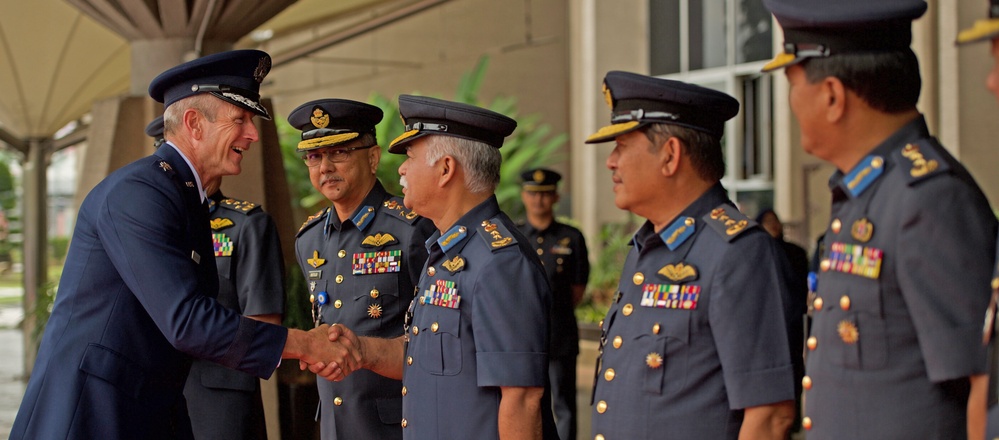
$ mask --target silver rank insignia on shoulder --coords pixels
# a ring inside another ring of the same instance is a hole
[[[159,167],[165,172],[172,171],[172,168],[170,164],[164,161],[160,161],[159,163]]]

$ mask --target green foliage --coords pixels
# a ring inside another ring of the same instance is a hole
[[[50,251],[49,258],[58,264],[62,264],[66,256],[70,241],[70,237],[49,237],[49,247]]]
[[[479,100],[479,91],[484,81],[489,61],[488,56],[482,56],[471,70],[462,75],[453,100],[486,108],[508,116],[518,121],[518,129],[508,137],[500,151],[503,157],[500,183],[496,191],[497,198],[502,209],[514,219],[523,216],[523,207],[519,197],[520,187],[519,175],[524,169],[543,166],[565,159],[556,151],[569,139],[565,133],[553,134],[550,126],[542,121],[542,116],[536,114],[519,116],[516,97],[498,96],[486,105]],[[391,141],[403,133],[405,128],[399,113],[396,99],[374,93],[368,98],[369,103],[383,109],[384,117],[376,128],[376,136],[383,150],[377,176],[389,193],[402,194],[399,183],[398,168],[405,159],[405,155],[390,154],[386,150]],[[304,207],[313,208],[326,201],[312,187],[308,179],[308,173],[295,149],[300,133],[278,117],[278,129],[285,158],[285,166],[293,196]]]
[[[34,317],[35,325],[33,329],[23,329],[31,331],[31,340],[37,350],[39,347],[56,298],[58,283],[56,280],[45,284],[42,288],[38,290],[35,306],[30,312]]]
[[[598,323],[606,314],[610,304],[616,294],[619,280],[621,276],[625,259],[630,249],[629,243],[636,228],[633,215],[629,214],[629,221],[624,223],[615,223],[603,225],[600,230],[600,238],[602,245],[602,251],[592,267],[587,291],[581,304],[577,307],[575,312],[578,322]]]

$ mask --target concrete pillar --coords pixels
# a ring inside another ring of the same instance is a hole
[[[47,241],[46,170],[49,157],[42,139],[31,139],[28,144],[28,150],[25,158],[23,180],[23,209],[22,218],[31,220],[24,221],[22,226],[23,240],[23,273],[25,318],[23,323],[24,353],[24,364],[25,378],[31,375],[37,353],[37,345],[33,342],[35,330],[39,325],[34,315],[39,296],[44,293],[48,281],[47,266]]]
[[[146,96],[148,87],[152,79],[164,71],[181,63],[199,57],[195,52],[195,38],[175,38],[148,40],[136,40],[131,42],[131,89],[130,94],[134,96]],[[202,41],[201,56],[233,49],[233,43],[211,40]]]

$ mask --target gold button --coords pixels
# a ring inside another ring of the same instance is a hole
[[[433,324],[432,322],[431,328],[432,332],[437,332],[439,328],[439,326],[438,322],[434,322]]]
[[[632,313],[634,309],[632,304],[628,303],[630,304],[627,304],[623,307],[622,312],[624,316],[628,316]]]
[[[428,266],[427,272],[428,276],[432,277],[435,275],[436,271],[435,267],[434,266],[430,266],[429,268]]]
[[[805,375],[802,379],[802,387],[806,390],[810,390],[812,386],[812,381],[810,377]]]
[[[644,280],[644,274],[640,272],[638,272],[634,274],[633,279],[633,283],[636,285],[640,285]]]
[[[615,349],[620,348],[623,342],[623,338],[620,336],[616,336],[613,340],[613,345]]]
[[[343,275],[337,275],[335,279],[336,283],[338,284],[342,283],[344,278]]]
[[[334,398],[333,402],[335,406],[341,406],[343,402],[343,400],[341,397],[338,397]]]
[[[657,323],[653,325],[652,330],[653,334],[659,334],[661,327],[659,323]]]
[[[564,262],[563,258],[557,258],[556,261],[557,264],[563,264]]]
[[[605,372],[604,376],[605,380],[609,381],[613,380],[616,374],[614,369],[612,368],[608,368]]]
[[[407,387],[403,386],[402,389],[402,396],[406,396],[408,392],[408,391]]]
[[[839,219],[834,219],[831,223],[831,230],[835,233],[839,233],[841,229],[842,223]]]
[[[380,293],[376,288],[373,288],[370,292],[371,299],[372,298],[378,298]]]
[[[605,440],[605,437],[601,434],[597,434],[594,439],[595,440]]]
[[[540,248],[536,250],[538,256],[544,255],[543,254],[543,250]]]
[[[401,426],[404,428],[406,428],[408,424],[407,420],[404,417],[401,422]]]
[[[340,250],[339,250],[338,254],[337,254],[339,258],[344,258],[346,255],[346,251],[342,249]]]
[[[412,356],[408,356],[410,357],[407,357],[407,365],[412,365],[413,361],[413,357]]]
[[[846,295],[845,295],[840,298],[840,306],[842,310],[847,311],[849,310],[851,303],[851,302],[850,298]]]
[[[831,266],[831,262],[827,259],[823,259],[820,263],[820,269],[824,272],[829,270]]]
[[[539,237],[541,236],[537,237],[537,243],[541,244],[541,243],[545,242],[544,241],[543,237]]]
[[[810,336],[807,341],[807,345],[810,350],[815,350],[817,346],[817,338],[814,336]]]
[[[602,328],[604,324],[604,321],[605,320],[601,319],[598,324],[599,325],[597,326]]]
[[[337,309],[341,308],[343,304],[341,300],[340,299],[336,299],[334,303],[334,307]]]
[[[816,297],[813,302],[814,308],[816,310],[821,310],[821,309],[823,305],[823,299],[820,297]]]
[[[414,335],[417,335],[419,332],[419,328],[417,326],[413,326],[413,327],[412,331]]]
[[[601,414],[605,413],[607,409],[607,402],[602,400],[597,403],[596,407],[597,413]]]
[[[802,427],[807,430],[810,430],[812,427],[812,422],[811,418],[806,416],[802,420]]]
[[[995,278],[992,279],[991,285],[992,289],[996,290],[999,289],[999,277]]]
[[[310,303],[315,303],[315,295],[311,293],[309,299]]]

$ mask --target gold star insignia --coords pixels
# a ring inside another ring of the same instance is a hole
[[[657,353],[653,352],[654,353],[649,353],[646,357],[646,363],[650,368],[657,369],[663,365],[663,360],[662,356]]]
[[[856,326],[856,325],[851,322],[843,320],[839,323],[837,329],[839,335],[843,341],[848,344],[852,344],[856,343],[859,338],[859,331]]]
[[[378,304],[369,304],[367,311],[368,316],[372,318],[380,318],[382,315],[382,307]]]

